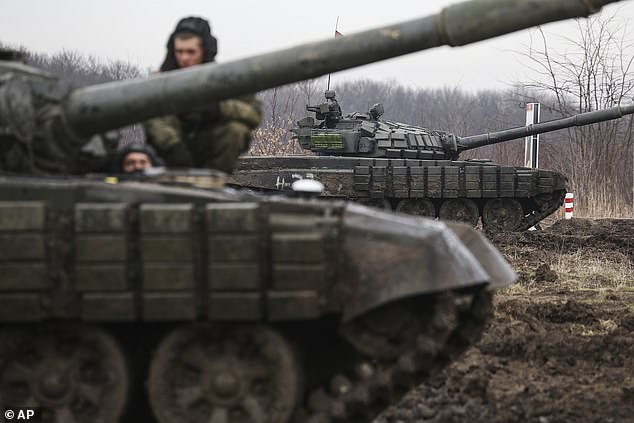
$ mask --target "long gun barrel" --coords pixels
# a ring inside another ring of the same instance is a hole
[[[507,141],[575,126],[581,126],[619,118],[634,113],[634,104],[623,106],[617,106],[601,110],[578,114],[567,118],[557,119],[541,123],[494,132],[471,136],[457,138],[457,142],[458,152],[464,151],[487,145],[495,144]]]
[[[86,136],[158,116],[187,111],[203,107],[214,101],[255,92],[402,55],[443,45],[460,46],[538,25],[569,18],[584,17],[596,12],[605,5],[622,0],[473,0],[445,7],[437,14],[410,21],[333,39],[221,64],[209,64],[186,70],[155,75],[146,79],[109,83],[77,90],[70,94],[64,108],[65,120],[76,134]]]

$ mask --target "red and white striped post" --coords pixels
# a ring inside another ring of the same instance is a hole
[[[574,203],[574,194],[572,193],[566,193],[565,198],[565,219],[572,219],[573,217]]]

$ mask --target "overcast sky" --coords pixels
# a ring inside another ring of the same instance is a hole
[[[52,53],[64,49],[73,50],[104,59],[124,60],[146,69],[157,69],[164,55],[167,36],[181,17],[198,14],[209,19],[215,36],[219,39],[219,62],[292,46],[304,42],[332,37],[336,21],[339,17],[339,31],[345,34],[432,14],[459,0],[376,0],[354,1],[332,0],[309,1],[297,0],[115,0],[101,1],[79,0],[0,0],[0,43],[12,45],[21,45],[35,52]],[[378,80],[396,80],[403,84],[420,87],[459,86],[472,90],[500,88],[525,80],[531,73],[521,64],[521,56],[516,51],[524,51],[531,40],[530,31],[522,31],[514,34],[460,48],[439,48],[336,74],[334,81],[362,78],[370,78]],[[603,13],[613,14],[617,9],[624,22],[631,21],[634,28],[634,0],[629,0],[604,8]],[[574,21],[545,25],[545,33],[575,38],[577,33]],[[565,48],[560,44],[554,44],[560,49]]]

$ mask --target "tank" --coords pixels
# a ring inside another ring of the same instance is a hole
[[[333,91],[325,91],[326,102],[306,109],[316,114],[300,120],[293,131],[301,146],[314,155],[272,156],[246,157],[240,160],[231,181],[235,185],[262,190],[286,190],[296,178],[315,178],[325,185],[325,197],[344,198],[367,204],[411,214],[463,222],[476,226],[481,219],[483,227],[493,231],[521,231],[536,225],[564,203],[567,178],[559,172],[498,164],[485,160],[459,160],[460,153],[471,149],[565,128],[601,122],[634,113],[634,104],[579,114],[567,118],[479,135],[463,137],[444,131],[434,130],[381,119],[384,110],[382,104],[375,104],[368,113],[351,113],[344,116]]]
[[[37,407],[44,423],[146,421],[155,418],[159,422],[367,422],[433,371],[445,365],[476,339],[489,315],[492,292],[513,282],[514,274],[497,250],[480,234],[468,227],[372,209],[342,201],[322,201],[299,193],[297,198],[266,196],[225,188],[223,175],[205,170],[168,171],[129,180],[114,176],[73,174],[98,151],[89,136],[155,116],[190,111],[210,102],[440,44],[464,44],[536,24],[590,13],[608,2],[571,0],[553,11],[548,1],[534,2],[526,14],[521,4],[504,1],[474,1],[444,9],[442,14],[357,35],[223,64],[210,64],[133,81],[117,82],[67,91],[52,76],[14,61],[0,61],[0,140],[2,144],[0,191],[0,402],[3,407]],[[490,13],[509,14],[503,22]],[[374,48],[358,48],[370,40]]]
[[[62,177],[11,176],[0,179],[0,245],[2,273],[0,282],[0,395],[3,405],[43,407],[45,422],[94,421],[111,422],[149,419],[137,408],[149,398],[149,407],[159,422],[256,421],[285,422],[294,417],[300,421],[329,420],[370,421],[390,397],[396,399],[431,369],[442,366],[475,339],[488,316],[492,290],[508,285],[515,277],[505,260],[488,242],[471,229],[373,210],[345,202],[263,197],[220,188],[219,177],[199,172],[164,175],[157,180],[119,182]],[[182,187],[186,180],[206,188]],[[126,415],[126,403],[134,408]]]

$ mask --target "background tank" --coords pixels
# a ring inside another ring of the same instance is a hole
[[[149,419],[138,406],[145,403],[160,422],[286,422],[293,418],[298,421],[368,421],[432,369],[442,366],[473,339],[490,313],[490,290],[510,283],[514,275],[496,250],[473,229],[383,212],[341,202],[257,196],[224,189],[218,174],[191,172],[158,176],[143,182],[74,176],[87,136],[150,117],[191,110],[217,100],[444,43],[463,44],[535,24],[590,13],[594,3],[569,0],[554,10],[548,1],[533,2],[527,12],[517,2],[483,1],[451,6],[439,15],[352,36],[224,64],[211,64],[134,81],[119,82],[64,92],[53,77],[13,61],[0,64],[0,136],[3,150],[0,195],[0,398],[2,405],[44,407],[44,422],[117,422],[128,403],[136,407],[136,421]],[[142,400],[146,377],[149,401]]]
[[[326,102],[316,106],[307,106],[308,111],[314,111],[316,116],[303,118],[293,130],[302,148],[317,154],[313,156],[244,157],[240,161],[231,181],[241,186],[260,189],[286,189],[294,179],[307,177],[319,179],[325,186],[324,196],[348,199],[412,214],[462,221],[476,226],[481,216],[484,227],[493,230],[525,230],[538,223],[562,205],[566,191],[566,178],[558,172],[497,164],[484,160],[458,161],[460,153],[470,149],[573,126],[580,126],[617,118],[634,112],[634,105],[625,106],[585,113],[562,119],[475,136],[459,137],[454,134],[380,119],[384,108],[378,103],[367,113],[353,113],[343,116],[333,91],[326,91]]]

